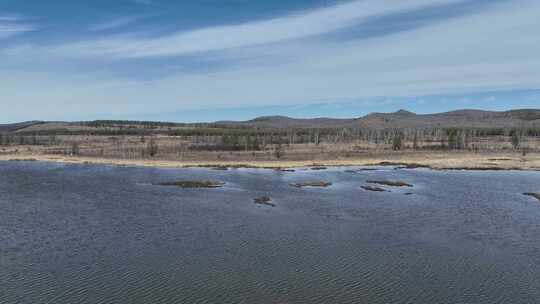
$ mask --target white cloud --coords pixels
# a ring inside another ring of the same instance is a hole
[[[0,39],[5,39],[13,37],[27,32],[34,31],[35,27],[28,25],[9,23],[2,23],[0,20]]]
[[[19,16],[15,15],[0,15],[0,22],[10,22],[19,21],[23,19]]]
[[[435,23],[422,28],[372,39],[341,42],[318,39],[307,41],[282,41],[269,47],[257,46],[249,34],[236,47],[215,53],[224,58],[255,58],[245,63],[241,62],[221,69],[201,72],[179,72],[168,77],[151,81],[140,82],[119,78],[105,63],[102,70],[85,70],[75,73],[57,72],[55,68],[37,73],[0,70],[0,101],[10,100],[10,107],[4,107],[3,115],[28,119],[47,119],[54,115],[61,115],[65,118],[78,117],[82,112],[94,117],[117,114],[124,116],[204,108],[275,105],[306,104],[332,100],[351,100],[383,96],[419,96],[439,94],[456,94],[472,92],[529,89],[540,89],[540,2],[533,0],[519,0],[506,3],[472,14]],[[163,53],[167,46],[160,52],[118,46],[118,50],[109,53],[119,56]],[[29,52],[44,53],[42,48],[36,50],[21,48],[12,50],[11,61],[17,58],[33,58]],[[196,50],[215,48],[211,41],[208,46],[202,40]],[[175,53],[191,50],[187,47]],[[364,3],[379,3],[368,0]],[[312,15],[319,11],[301,15]]]
[[[194,53],[246,47],[309,37],[331,32],[348,27],[371,17],[420,9],[427,7],[459,2],[464,0],[411,0],[407,1],[397,0],[370,0],[366,1],[357,1],[280,18],[242,24],[199,29],[194,31],[174,33],[163,37],[146,39],[126,36],[74,43],[57,48],[59,52],[65,55],[101,55],[123,57],[179,56]]]
[[[140,19],[140,17],[132,16],[126,16],[124,17],[120,17],[109,21],[94,25],[89,28],[90,31],[97,31],[95,32],[111,30],[127,26],[134,23]]]
[[[9,38],[28,32],[36,30],[35,26],[29,24],[23,23],[24,20],[25,19],[17,15],[0,15],[0,40]]]

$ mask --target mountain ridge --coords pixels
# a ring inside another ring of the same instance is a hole
[[[451,127],[492,128],[500,128],[532,126],[536,127],[540,125],[540,109],[517,109],[505,111],[492,111],[473,109],[465,109],[446,112],[426,114],[419,114],[402,109],[395,112],[387,113],[374,112],[358,118],[343,119],[335,118],[312,118],[300,119],[283,116],[266,116],[246,121],[226,122],[217,122],[217,124],[235,124],[241,126],[260,127],[262,126],[276,128],[291,127],[354,127],[378,129],[393,128],[418,128]]]
[[[505,111],[491,111],[475,109],[465,109],[439,113],[419,114],[402,109],[395,112],[385,113],[374,112],[357,118],[333,118],[329,117],[307,118],[296,118],[279,115],[260,116],[253,119],[242,121],[219,121],[211,123],[194,123],[190,124],[162,122],[125,121],[115,120],[79,122],[55,122],[33,121],[0,125],[0,132],[35,132],[55,130],[71,130],[75,129],[81,131],[103,128],[128,126],[142,129],[156,127],[160,128],[211,127],[234,128],[282,129],[287,128],[355,128],[378,129],[427,128],[513,128],[540,127],[540,109],[516,109]]]

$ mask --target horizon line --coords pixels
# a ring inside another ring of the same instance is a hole
[[[40,120],[38,119],[12,122],[0,123],[0,126],[30,123],[79,123],[103,121],[108,121],[143,122],[167,123],[188,124],[211,124],[229,122],[247,122],[263,118],[279,117],[298,120],[332,119],[333,120],[351,120],[358,119],[375,114],[397,114],[400,112],[406,112],[415,115],[423,116],[424,115],[430,115],[443,114],[467,111],[475,111],[497,113],[502,113],[516,111],[540,111],[540,107],[536,108],[510,108],[503,110],[491,110],[476,108],[463,108],[454,110],[437,112],[429,112],[419,113],[405,109],[400,109],[395,111],[383,112],[371,112],[367,114],[358,116],[350,117],[315,116],[311,117],[300,117],[278,114],[259,115],[248,119],[242,120],[224,119],[213,121],[181,122],[183,121],[155,120],[127,119],[102,119],[76,120]]]

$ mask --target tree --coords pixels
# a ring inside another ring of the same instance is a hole
[[[276,159],[280,159],[283,156],[282,145],[280,141],[275,147],[274,150],[274,155]]]
[[[55,134],[51,134],[50,136],[49,134],[48,141],[48,145],[55,145],[56,143],[56,136]]]
[[[457,149],[459,145],[458,142],[458,137],[457,130],[455,129],[451,129],[447,131],[448,139],[448,149],[453,150]]]
[[[312,142],[316,145],[318,146],[320,143],[320,131],[319,129],[316,129],[312,130]]]
[[[73,142],[71,146],[71,155],[76,156],[80,154],[80,150],[79,145],[77,142]]]
[[[517,130],[514,130],[511,137],[511,143],[514,150],[517,150],[519,148],[520,144],[520,138],[518,133]]]
[[[392,148],[394,151],[398,151],[402,149],[402,134],[399,132],[395,132],[395,133],[392,140]]]
[[[156,142],[154,137],[152,137],[148,143],[147,146],[147,154],[152,157],[154,157],[158,152],[159,148],[157,143]]]
[[[289,146],[293,144],[294,144],[295,140],[295,130],[291,128],[291,129],[288,130],[288,144],[286,145],[290,145]]]
[[[260,143],[258,137],[255,135],[254,139],[251,142],[251,148],[252,150],[256,150],[256,151],[260,150]]]

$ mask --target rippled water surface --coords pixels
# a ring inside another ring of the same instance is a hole
[[[0,303],[381,303],[540,303],[540,203],[521,192],[540,191],[540,172],[448,172],[385,168],[375,171],[348,172],[349,168],[337,168],[324,171],[299,170],[295,172],[243,169],[224,171],[201,169],[159,169],[0,162]],[[195,190],[156,186],[152,184],[179,179],[217,179],[227,183],[224,188]],[[415,184],[411,189],[388,188],[393,192],[368,192],[360,188],[368,179],[395,179]],[[287,183],[307,180],[333,181],[333,186],[325,189],[299,189],[291,187]],[[252,199],[265,194],[272,196],[277,207],[256,206]]]

